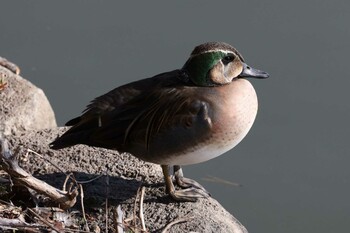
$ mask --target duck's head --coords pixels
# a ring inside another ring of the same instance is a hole
[[[228,44],[220,42],[208,42],[195,47],[190,56],[190,57],[182,68],[184,72],[186,72],[189,78],[195,85],[202,86],[216,86],[228,84],[238,78],[248,78],[248,77],[265,79],[269,77],[269,74],[263,71],[248,66],[241,55],[235,48]]]

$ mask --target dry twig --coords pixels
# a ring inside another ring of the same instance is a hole
[[[27,148],[27,153],[32,153],[38,156],[42,159],[49,163],[54,167],[60,171],[60,172],[65,173],[60,167],[55,164],[50,160],[46,158],[40,154],[35,151],[31,149]]]
[[[68,191],[63,191],[56,188],[34,177],[21,168],[18,164],[18,162],[16,159],[16,155],[12,155],[12,153],[9,149],[7,140],[0,134],[0,143],[1,149],[0,158],[1,168],[9,174],[13,180],[26,187],[34,190],[38,193],[47,196],[52,200],[59,204],[62,208],[66,209],[71,207],[75,204],[77,195],[78,195],[78,190],[76,189]]]
[[[118,205],[116,209],[114,207],[113,209],[113,213],[114,227],[117,231],[117,233],[124,233],[123,215],[123,212],[121,208],[121,205]]]
[[[50,223],[47,220],[43,218],[38,214],[34,211],[32,209],[28,208],[27,210],[36,217],[47,226],[53,230],[57,232],[63,232],[63,230],[58,229]]]
[[[85,230],[88,231],[89,231],[89,228],[87,222],[85,211],[84,202],[84,193],[83,188],[81,184],[79,184],[80,191],[81,203],[82,213],[85,225]]]
[[[137,218],[136,213],[137,209],[136,211],[138,197],[139,197],[141,189],[141,187],[139,187],[136,194],[134,204],[133,215],[132,219],[132,223],[131,223],[134,228],[138,227],[137,226],[137,220],[138,216]]]
[[[106,211],[105,218],[105,229],[106,233],[108,233],[108,206],[109,190],[109,177],[106,171],[106,193],[105,208],[105,213]]]
[[[144,231],[146,231],[145,223],[144,219],[143,208],[143,202],[145,191],[145,187],[142,187],[141,189],[140,202],[139,215],[141,222],[143,232]]]
[[[209,175],[206,177],[201,179],[209,182],[218,183],[219,183],[232,186],[240,187],[244,186],[243,185],[236,182],[233,182],[223,179],[222,178]]]
[[[20,72],[20,68],[15,64],[7,60],[6,58],[0,57],[0,66],[2,66],[8,69],[14,73],[18,75]]]
[[[167,233],[173,225],[183,222],[187,222],[189,220],[195,218],[192,216],[188,217],[184,217],[176,219],[168,224],[163,230],[162,233]]]

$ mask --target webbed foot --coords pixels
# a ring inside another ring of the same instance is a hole
[[[182,170],[180,166],[174,166],[174,172],[176,183],[181,187],[186,189],[179,190],[175,190],[175,188],[172,180],[170,174],[170,169],[168,165],[162,165],[163,173],[165,181],[167,194],[168,193],[174,200],[179,201],[187,201],[194,202],[199,198],[206,198],[210,196],[210,194],[197,182],[191,179],[190,179],[183,177],[183,175]]]

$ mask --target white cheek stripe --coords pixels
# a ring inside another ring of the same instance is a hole
[[[205,53],[220,52],[221,52],[225,54],[232,53],[236,55],[237,55],[234,51],[228,50],[207,50],[209,51],[205,51],[199,54],[193,55],[190,56],[190,58],[200,55]]]

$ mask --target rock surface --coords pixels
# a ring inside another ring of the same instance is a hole
[[[172,226],[169,232],[220,232],[247,233],[245,227],[229,213],[215,200],[211,198],[205,199],[199,199],[196,203],[186,202],[178,203],[169,198],[165,193],[160,166],[142,161],[126,153],[120,154],[115,151],[80,145],[56,151],[49,149],[48,144],[56,137],[64,132],[67,128],[57,128],[41,131],[34,131],[15,137],[7,137],[13,149],[20,144],[24,148],[29,148],[41,154],[43,158],[31,153],[21,153],[20,161],[23,168],[56,187],[62,187],[65,177],[64,172],[73,172],[77,180],[88,180],[106,172],[109,176],[109,189],[108,202],[111,207],[121,204],[122,209],[127,217],[132,216],[137,191],[140,186],[146,186],[143,211],[147,230],[151,232],[160,232],[169,223],[179,218],[187,218],[186,222],[176,224]],[[103,215],[103,203],[106,197],[106,185],[105,178],[101,178],[83,185],[85,201],[95,203],[96,208],[100,208]],[[50,163],[56,164],[62,171],[54,167]]]
[[[0,92],[0,131],[7,135],[14,134],[26,130],[38,130],[48,128],[52,128],[57,126],[54,113],[49,102],[46,97],[43,91],[31,83],[2,66],[0,66],[0,74],[3,79],[2,81],[7,84]]]

